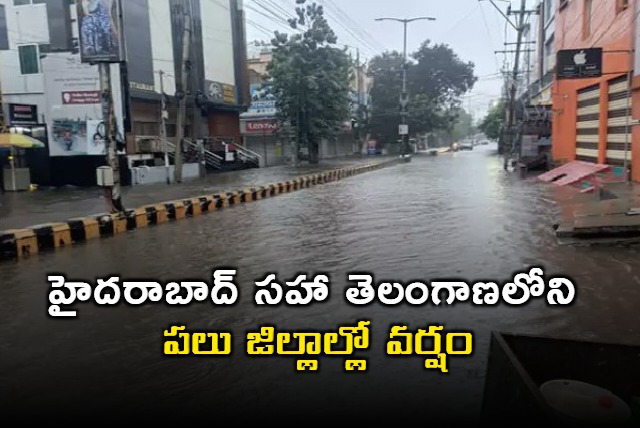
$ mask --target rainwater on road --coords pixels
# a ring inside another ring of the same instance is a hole
[[[551,227],[558,211],[551,186],[504,172],[494,149],[479,147],[475,151],[432,157],[417,157],[413,161],[332,183],[202,216],[0,266],[0,401],[17,412],[35,408],[79,415],[94,412],[112,415],[163,408],[172,416],[201,413],[264,416],[315,412],[327,416],[359,410],[365,415],[424,415],[425,421],[437,417],[476,417],[480,412],[490,333],[494,330],[633,344],[640,344],[640,252],[632,247],[558,247]],[[502,284],[532,266],[543,266],[546,275],[569,275],[577,286],[577,300],[571,307],[551,308],[541,300],[519,307],[478,307],[464,302],[449,306],[352,306],[344,300],[348,273],[372,272],[378,280],[429,282],[438,279],[493,280]],[[182,307],[161,305],[101,307],[78,303],[76,320],[49,319],[47,274],[62,273],[72,280],[91,280],[116,275],[126,279],[209,280],[213,268],[238,268],[239,303],[232,307],[213,306],[210,302]],[[296,373],[295,359],[247,357],[244,345],[246,333],[271,324],[282,330],[329,330],[360,320],[372,321],[372,342],[365,356],[370,367],[366,374],[345,374],[342,359],[321,358],[319,373]],[[449,374],[424,370],[424,360],[418,357],[396,359],[386,356],[385,345],[390,325],[405,324],[412,330],[432,325],[445,325],[445,331],[470,330],[476,333],[472,357],[449,357]],[[304,307],[254,305],[254,282],[276,272],[281,282],[292,280],[299,272],[331,274],[331,298],[325,303]],[[163,356],[163,331],[170,325],[186,325],[188,330],[229,331],[234,334],[234,355],[224,358],[176,358]]]

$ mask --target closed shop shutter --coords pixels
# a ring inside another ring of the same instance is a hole
[[[600,93],[600,85],[595,85],[583,89],[578,92],[577,129],[576,154],[576,159],[579,160],[598,163],[599,123]]]
[[[632,120],[630,108],[631,104],[628,88],[628,79],[625,75],[621,77],[614,79],[609,82],[609,92],[608,97],[609,101],[608,114],[608,119],[606,163],[610,165],[624,165],[625,153],[629,162],[631,159],[631,128],[628,123]]]

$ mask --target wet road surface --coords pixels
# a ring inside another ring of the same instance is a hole
[[[391,157],[372,157],[356,155],[348,157],[324,160],[318,165],[303,164],[296,168],[289,166],[255,169],[209,174],[204,178],[185,179],[182,183],[169,185],[162,183],[124,187],[122,191],[125,208],[130,209],[171,200],[235,190],[247,187],[259,186],[334,169],[379,162],[391,159]],[[60,222],[73,218],[103,213],[107,210],[103,191],[99,188],[80,188],[73,186],[41,189],[35,192],[8,192],[0,195],[0,230],[17,229],[50,222]]]
[[[640,252],[632,247],[580,248],[558,246],[551,227],[558,212],[552,187],[502,172],[502,162],[484,147],[467,153],[415,158],[413,162],[208,215],[32,258],[17,264],[0,264],[0,399],[7,410],[42,409],[73,415],[99,413],[102,417],[166,409],[163,418],[179,418],[209,412],[213,417],[231,414],[240,422],[244,417],[263,418],[280,414],[312,414],[314,418],[361,411],[364,418],[397,415],[397,420],[422,415],[424,421],[447,417],[452,421],[476,417],[480,412],[484,373],[491,330],[640,344]],[[570,307],[551,308],[538,301],[522,307],[476,307],[465,303],[452,306],[388,307],[377,304],[364,307],[349,306],[343,297],[348,272],[373,272],[377,279],[401,281],[453,278],[507,282],[514,272],[541,265],[547,275],[570,275],[577,287],[577,302]],[[78,319],[54,321],[47,316],[48,273],[57,272],[79,281],[117,274],[126,279],[207,280],[213,268],[236,267],[241,300],[234,307],[218,307],[205,303],[182,307],[154,305],[132,308],[126,305],[102,308],[89,304],[77,304]],[[369,371],[365,374],[344,374],[343,359],[321,358],[319,374],[295,373],[293,358],[251,358],[244,355],[244,335],[267,323],[283,330],[329,330],[364,319],[372,321],[372,342],[368,351]],[[412,331],[430,325],[445,325],[445,331],[473,330],[475,350],[473,357],[450,358],[448,375],[424,370],[422,358],[393,359],[384,354],[389,325],[404,322]],[[269,271],[288,281],[300,271],[331,273],[331,298],[327,302],[302,308],[254,306],[254,281],[264,279]],[[229,358],[170,358],[162,355],[162,332],[170,325],[186,325],[189,330],[234,332],[234,354]]]

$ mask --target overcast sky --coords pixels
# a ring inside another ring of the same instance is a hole
[[[436,18],[436,21],[418,21],[409,25],[408,45],[410,52],[417,49],[425,39],[450,45],[463,61],[470,61],[476,64],[476,74],[480,79],[469,97],[463,99],[466,110],[470,105],[475,118],[480,119],[486,112],[491,101],[500,96],[503,80],[497,74],[505,59],[503,54],[495,55],[493,51],[505,49],[505,20],[489,1],[467,0],[315,0],[324,6],[327,18],[339,37],[339,43],[359,47],[363,59],[369,59],[385,50],[402,50],[403,44],[402,24],[395,22],[375,22],[378,17],[409,18],[427,16]],[[265,31],[286,31],[285,24],[273,15],[281,17],[294,10],[295,0],[244,0],[247,17],[247,41],[270,39]],[[493,0],[505,12],[509,2],[502,0]],[[508,31],[509,42],[515,41],[514,31]],[[519,8],[520,1],[513,1],[513,9]],[[511,65],[513,54],[506,58]],[[529,0],[530,6],[535,5],[535,0]],[[273,13],[266,12],[265,7]]]

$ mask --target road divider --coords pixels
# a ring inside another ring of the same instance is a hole
[[[45,224],[19,229],[0,231],[0,261],[21,260],[40,253],[70,247],[100,238],[106,238],[153,226],[157,226],[209,213],[238,205],[244,204],[332,182],[385,167],[398,162],[394,159],[378,163],[332,170],[257,187],[246,188],[238,190],[151,204],[127,211],[123,214],[100,214],[70,219],[65,222]]]

